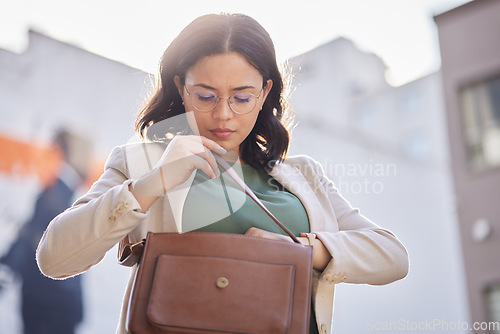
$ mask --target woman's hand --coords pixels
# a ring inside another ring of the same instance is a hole
[[[215,178],[220,175],[217,163],[211,151],[212,150],[221,155],[227,153],[225,149],[215,142],[205,137],[193,135],[187,136],[176,136],[167,147],[162,156],[154,168],[162,171],[165,183],[166,191],[170,190],[181,184],[187,180],[194,170],[199,169],[211,178]]]
[[[313,248],[313,268],[321,271],[324,270],[332,258],[332,257],[328,250],[321,241],[320,239],[316,238],[312,244]],[[253,227],[252,227],[246,231],[245,235],[250,236],[259,237],[274,240],[278,240],[292,242],[294,241],[289,237],[284,235],[274,233]],[[304,245],[309,245],[309,240],[305,237],[298,237],[298,240]]]
[[[150,172],[139,179],[133,182],[129,188],[141,205],[142,212],[146,211],[158,197],[163,195],[168,191],[185,182],[191,175],[194,170],[199,169],[212,178],[218,177],[220,173],[214,157],[211,151],[221,154],[227,153],[226,150],[215,142],[202,136],[188,135],[190,136],[176,136],[168,145],[159,161]]]
[[[247,230],[245,234],[246,236],[250,236],[264,238],[274,240],[284,241],[293,242],[293,240],[288,236],[283,235],[271,232],[257,228],[253,227],[252,227]]]

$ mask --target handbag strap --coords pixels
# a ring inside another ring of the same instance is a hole
[[[278,220],[267,208],[254,193],[246,184],[234,170],[225,159],[220,156],[216,154],[213,154],[217,162],[228,174],[244,191],[251,199],[255,201],[262,210],[266,212],[273,221],[296,243],[301,244],[297,237]]]

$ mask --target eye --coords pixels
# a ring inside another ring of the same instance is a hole
[[[240,94],[235,94],[233,98],[235,102],[240,103],[247,103],[251,102],[254,97],[252,94],[246,93],[238,93]]]
[[[208,102],[212,101],[216,99],[216,95],[212,92],[208,91],[195,91],[194,94],[199,101]]]

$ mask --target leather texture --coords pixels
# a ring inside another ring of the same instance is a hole
[[[127,234],[119,243],[118,248],[118,263],[124,266],[131,267],[136,264],[140,261],[142,255],[145,242],[145,239],[139,242],[133,244],[129,243],[129,238]]]
[[[235,234],[198,232],[181,233],[150,233],[147,236],[131,299],[128,321],[128,329],[133,334],[153,333],[307,333],[309,326],[312,276],[312,247],[283,241],[278,241]]]

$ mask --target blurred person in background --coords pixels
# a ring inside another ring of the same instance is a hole
[[[36,247],[44,231],[51,220],[70,206],[77,190],[87,178],[89,160],[91,148],[88,140],[61,128],[56,133],[53,143],[55,149],[60,153],[61,161],[57,177],[42,190],[37,199],[32,217],[27,221],[21,229],[18,237],[4,256],[0,259],[0,263],[10,268],[14,275],[22,280],[21,295],[22,320],[25,334],[73,334],[77,325],[83,320],[82,277],[78,276],[65,280],[53,280],[40,273],[35,258]]]

